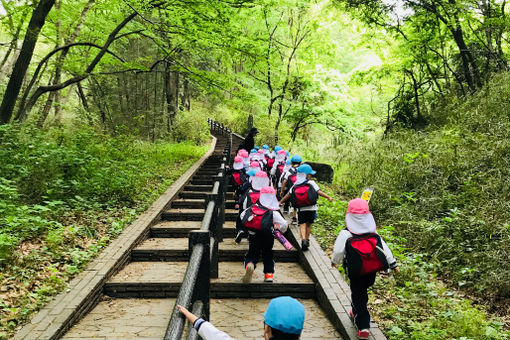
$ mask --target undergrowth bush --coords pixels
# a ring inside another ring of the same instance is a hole
[[[510,102],[506,100],[510,92],[509,74],[495,79],[477,94],[464,100],[454,100],[446,107],[429,115],[429,120],[433,123],[421,131],[399,129],[390,133],[382,139],[369,144],[359,145],[351,152],[345,151],[344,163],[347,170],[337,183],[352,197],[357,196],[366,185],[375,186],[375,195],[370,205],[380,224],[394,226],[396,234],[406,239],[405,245],[414,252],[426,254],[427,261],[434,264],[435,270],[455,284],[478,294],[485,299],[506,299],[510,298],[510,218],[509,200],[510,194],[510,140]]]
[[[200,140],[182,143],[144,142],[128,136],[111,137],[84,127],[74,131],[60,129],[38,130],[31,127],[11,124],[0,126],[0,284],[2,291],[0,298],[0,340],[10,334],[49,299],[64,288],[69,279],[82,270],[93,257],[115,237],[193,163],[205,152],[208,146],[201,146]]]

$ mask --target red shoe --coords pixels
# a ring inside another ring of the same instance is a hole
[[[369,330],[367,329],[362,329],[364,330],[359,330],[358,333],[358,339],[368,339],[370,334]]]
[[[264,281],[267,282],[273,282],[274,274],[272,273],[267,273],[266,272]]]
[[[352,308],[349,312],[349,317],[352,319],[350,320],[354,320],[354,316]]]

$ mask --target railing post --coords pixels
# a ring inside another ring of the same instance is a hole
[[[220,173],[218,175],[219,186],[219,190],[216,203],[217,203],[218,210],[216,228],[216,237],[219,243],[223,241],[223,225],[225,221],[225,179],[224,164],[222,164],[222,168]]]
[[[219,244],[218,240],[214,237],[211,237],[210,240],[211,249],[209,250],[211,251],[210,256],[210,278],[218,278],[219,272]]]
[[[199,270],[193,294],[192,303],[196,301],[202,301],[203,305],[202,313],[206,319],[209,319],[210,313],[210,231],[194,230],[189,233],[189,253],[191,254],[194,246],[198,244],[203,245],[204,249],[200,264],[200,270]]]

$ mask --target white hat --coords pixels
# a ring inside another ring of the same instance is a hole
[[[376,224],[374,219],[372,215],[369,210],[368,202],[360,198],[351,200],[348,204],[348,208],[345,216],[346,226],[349,231],[353,234],[359,235],[367,233],[376,233]]]
[[[260,204],[270,210],[279,210],[279,203],[276,197],[275,191],[272,187],[268,186],[261,188],[260,192],[260,196],[259,200]]]
[[[269,179],[266,173],[262,171],[258,171],[255,176],[251,178],[251,185],[253,189],[259,191],[264,187],[268,186],[269,184]]]

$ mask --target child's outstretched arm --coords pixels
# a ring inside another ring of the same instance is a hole
[[[318,195],[327,199],[331,202],[333,201],[333,198],[332,197],[325,193],[321,190],[319,190],[318,193]]]
[[[284,203],[290,198],[291,194],[290,192],[288,193],[281,199],[279,203],[280,205]]]
[[[396,273],[400,272],[396,261],[390,249],[387,245],[385,241],[381,238],[383,248],[389,268],[395,270]]]

